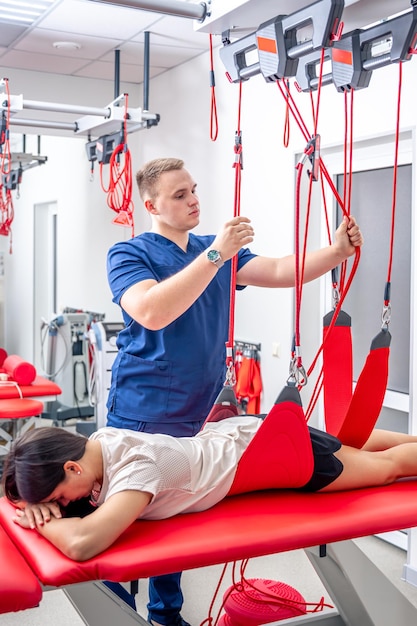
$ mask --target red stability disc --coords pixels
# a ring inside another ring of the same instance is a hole
[[[235,626],[235,622],[230,618],[230,616],[225,613],[226,614],[221,615],[217,623],[217,626]]]
[[[301,594],[294,588],[282,582],[265,579],[249,579],[236,587],[229,588],[224,595],[224,608],[232,623],[238,626],[254,626],[287,619],[306,614],[305,600]],[[230,622],[225,622],[224,626],[231,626]]]

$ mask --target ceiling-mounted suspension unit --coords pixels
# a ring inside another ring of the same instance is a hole
[[[299,59],[315,50],[330,46],[339,25],[344,6],[344,0],[321,0],[290,15],[278,16],[260,25],[257,31],[230,44],[226,36],[223,40],[225,44],[220,50],[220,56],[226,68],[229,80],[233,82],[241,82],[261,72],[266,81],[274,81],[281,78],[295,76]],[[254,50],[258,50],[258,60],[254,63],[248,64],[249,53]]]
[[[318,88],[321,62],[327,63],[328,71],[322,71],[321,85],[333,83],[338,91],[368,87],[373,70],[393,63],[410,60],[415,50],[417,39],[417,2],[411,2],[412,8],[398,16],[386,19],[369,28],[357,29],[340,37],[344,1],[322,0],[290,15],[276,17],[262,24],[257,31],[231,43],[225,34],[223,38],[224,47],[219,51],[230,82],[239,82],[261,73],[267,81],[293,77],[301,91],[311,91]],[[249,64],[248,60],[256,52],[258,60]]]
[[[410,11],[404,14],[382,22],[374,26],[349,35],[334,44],[332,51],[332,69],[333,81],[339,92],[348,89],[358,89],[368,86],[373,70],[394,63],[409,61],[412,57],[412,51],[415,47],[417,38],[417,7],[414,6]]]
[[[338,91],[344,91],[352,89],[358,90],[368,86],[372,75],[373,70],[394,63],[411,60],[417,38],[417,7],[413,7],[410,11],[365,29],[357,29],[344,35],[326,51],[325,58],[330,61],[329,71],[322,76],[322,85],[333,83]],[[319,80],[318,71],[321,61],[320,50],[301,59],[296,76],[297,84],[302,91],[311,91],[317,88]]]

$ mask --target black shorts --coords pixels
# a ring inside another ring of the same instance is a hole
[[[314,459],[314,468],[312,478],[300,489],[303,491],[315,492],[325,487],[333,482],[343,471],[343,465],[340,460],[335,457],[333,453],[341,448],[341,442],[335,437],[325,432],[312,427],[308,427],[311,439]]]

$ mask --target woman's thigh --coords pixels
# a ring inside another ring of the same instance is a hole
[[[374,486],[380,486],[393,481],[396,477],[394,464],[389,452],[382,451],[378,452],[372,452],[347,446],[342,446],[334,455],[340,460],[343,465],[343,470],[339,477],[320,491],[331,491],[346,490]]]

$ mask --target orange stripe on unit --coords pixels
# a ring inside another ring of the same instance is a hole
[[[335,62],[351,65],[352,65],[352,55],[351,51],[334,48],[332,48],[332,60]]]
[[[276,54],[277,52],[276,42],[274,39],[270,39],[262,37],[257,37],[257,41],[258,47],[259,50]]]

